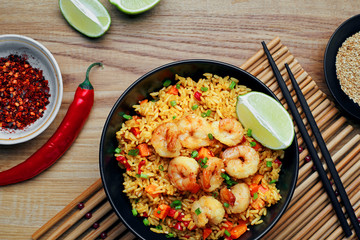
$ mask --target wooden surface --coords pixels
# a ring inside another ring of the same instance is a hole
[[[95,89],[95,103],[90,116],[81,133],[71,148],[56,164],[34,179],[21,183],[0,188],[0,239],[29,239],[34,232],[89,186],[99,178],[98,155],[100,138],[102,127],[111,108],[119,96],[129,85],[143,74],[156,67],[177,60],[200,58],[219,60],[240,66],[260,48],[263,40],[267,42],[278,36],[322,90],[332,99],[326,86],[323,74],[323,55],[328,40],[333,32],[344,20],[358,13],[360,2],[356,0],[347,1],[333,0],[304,1],[227,0],[223,1],[209,0],[190,1],[164,0],[151,11],[139,16],[130,17],[121,13],[106,0],[101,1],[108,10],[112,18],[110,30],[100,39],[89,39],[72,29],[63,18],[58,7],[58,1],[16,1],[3,1],[0,6],[0,34],[22,34],[39,41],[51,51],[58,63],[62,72],[64,87],[64,96],[60,112],[50,127],[42,134],[30,142],[13,146],[0,146],[0,170],[5,170],[23,161],[45,142],[54,132],[63,118],[73,97],[75,89],[84,78],[86,69],[91,62],[100,61],[104,63],[104,69],[93,69],[90,77]],[[360,132],[360,127],[354,121],[355,131]]]

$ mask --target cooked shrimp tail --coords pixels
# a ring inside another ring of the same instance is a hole
[[[247,184],[245,183],[239,183],[231,187],[231,189],[221,189],[220,194],[221,201],[229,203],[230,207],[226,208],[226,212],[230,214],[233,213],[240,213],[246,210],[250,204],[250,197],[251,197],[249,188]],[[234,196],[235,197],[235,201],[233,201]]]
[[[231,191],[231,190],[226,187],[223,187],[220,191],[220,197],[222,201],[227,203],[232,206],[234,205],[236,199],[234,195]]]

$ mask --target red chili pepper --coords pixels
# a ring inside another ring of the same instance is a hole
[[[130,132],[134,134],[135,137],[139,137],[138,136],[141,132],[138,127],[132,127],[130,130]]]
[[[184,230],[183,229],[182,225],[181,227],[181,222],[177,222],[174,227],[176,229],[180,231]]]
[[[21,182],[33,178],[45,170],[57,161],[67,150],[75,140],[86,121],[94,102],[94,90],[89,80],[89,73],[91,68],[96,65],[103,65],[100,63],[92,63],[87,70],[85,81],[79,85],[75,93],[74,99],[69,108],[63,120],[57,130],[47,142],[39,149],[27,159],[23,162],[10,169],[4,171],[0,173],[0,185],[6,185]]]
[[[120,156],[116,157],[116,160],[122,164],[126,169],[126,170],[130,170],[131,167],[130,164],[129,164],[127,159],[123,156]]]
[[[180,213],[178,217],[177,216],[176,220],[181,221],[182,221],[185,215],[184,213]]]
[[[173,218],[174,217],[176,212],[178,212],[174,209],[170,209],[168,215],[168,216]]]
[[[201,98],[199,98],[203,95],[199,92],[197,90],[194,94],[194,97],[199,101],[201,101]]]
[[[138,168],[138,174],[141,174],[142,170],[141,169],[144,164],[145,166],[146,161],[144,160],[143,160],[139,163]]]
[[[280,165],[283,163],[278,159],[275,159],[274,162],[274,163],[278,163],[276,164]]]
[[[191,221],[182,221],[185,227],[189,227],[188,226],[190,222]]]

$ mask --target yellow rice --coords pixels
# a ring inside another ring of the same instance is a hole
[[[114,156],[126,156],[131,168],[123,174],[124,178],[124,192],[128,197],[132,207],[138,212],[138,217],[146,216],[150,224],[149,228],[153,231],[160,234],[171,234],[180,239],[202,239],[203,229],[189,230],[183,225],[186,230],[180,231],[172,227],[177,222],[174,218],[168,217],[161,221],[152,214],[161,203],[169,205],[175,200],[181,200],[182,204],[181,212],[185,214],[183,221],[190,221],[188,229],[195,225],[190,213],[192,203],[204,195],[212,195],[201,190],[195,194],[190,194],[186,192],[181,193],[171,183],[167,174],[167,170],[170,159],[161,157],[154,152],[150,157],[132,156],[126,154],[141,143],[146,143],[151,147],[150,141],[153,130],[162,123],[174,121],[189,113],[200,115],[210,109],[212,114],[205,118],[209,121],[214,121],[226,118],[236,118],[235,108],[237,96],[252,91],[245,86],[237,84],[238,80],[231,77],[222,77],[207,73],[197,82],[188,77],[176,76],[174,80],[180,86],[178,95],[168,94],[167,90],[173,86],[164,87],[159,91],[150,94],[154,100],[133,106],[137,116],[123,123],[121,128],[116,134],[121,152]],[[264,176],[260,184],[269,190],[264,193],[259,190],[258,197],[265,201],[265,206],[258,210],[253,208],[251,204],[255,199],[251,199],[248,209],[240,214],[225,215],[223,221],[217,226],[211,226],[212,232],[207,239],[217,239],[225,236],[224,222],[230,221],[236,225],[241,220],[247,221],[249,226],[263,223],[261,218],[267,214],[267,207],[277,203],[281,198],[279,191],[274,183],[278,180],[281,165],[274,160],[283,158],[283,151],[273,151],[269,149],[263,148],[259,151],[260,161],[258,173]],[[145,187],[151,184],[157,185],[156,192],[160,194],[154,198],[145,191]],[[209,147],[217,156],[224,149],[224,145],[218,144]],[[141,178],[138,174],[138,165],[143,160],[147,161],[141,170],[148,178]],[[194,94],[197,90],[202,93],[201,102],[194,98]],[[137,137],[129,130],[134,127],[139,128],[140,133]],[[181,155],[190,156],[192,150],[182,149]],[[251,184],[251,177],[235,181]],[[232,82],[237,83],[233,89],[228,88]],[[271,168],[266,165],[267,161],[273,162]],[[251,142],[252,138],[245,135],[247,142]],[[196,110],[191,109],[194,104],[199,105]],[[207,91],[201,92],[202,87],[207,87]],[[170,101],[176,101],[176,105],[172,106]],[[220,197],[215,195],[216,199]]]

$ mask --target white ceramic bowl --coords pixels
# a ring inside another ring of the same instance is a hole
[[[21,130],[16,130],[0,129],[0,145],[6,145],[15,144],[27,141],[37,136],[45,130],[52,122],[56,116],[60,108],[63,94],[63,84],[60,69],[55,59],[48,49],[38,42],[28,37],[19,35],[0,35],[0,57],[6,57],[13,53],[22,56],[27,56],[27,60],[33,68],[37,68],[43,71],[43,76],[48,82],[50,93],[49,103],[44,111],[44,115],[32,124]]]

